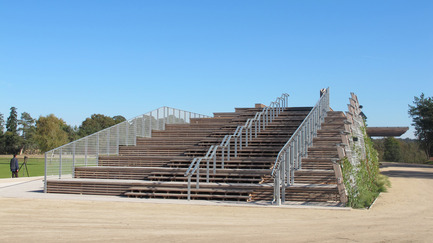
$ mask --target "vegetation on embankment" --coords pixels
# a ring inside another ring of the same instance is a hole
[[[387,188],[391,186],[388,177],[380,174],[379,169],[378,153],[375,149],[372,141],[366,134],[363,128],[366,154],[366,158],[361,160],[355,165],[351,164],[347,158],[344,158],[341,162],[344,183],[347,192],[348,200],[347,206],[354,208],[366,208],[370,206],[381,192],[386,192]],[[361,152],[354,149],[355,154]]]

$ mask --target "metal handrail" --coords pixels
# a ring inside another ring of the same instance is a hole
[[[248,141],[252,139],[252,128],[254,123],[255,134],[254,137],[257,137],[257,133],[265,129],[267,125],[271,122],[287,107],[289,94],[283,92],[282,96],[277,98],[275,102],[271,102],[270,106],[264,107],[261,112],[257,112],[254,117],[247,120],[243,126],[238,126],[232,135],[225,135],[222,141],[219,145],[212,145],[204,157],[198,157],[194,158],[184,175],[188,177],[188,200],[190,200],[191,182],[191,178],[195,173],[197,177],[196,182],[196,188],[199,189],[199,176],[200,170],[199,170],[201,161],[206,160],[206,182],[209,182],[209,161],[213,159],[213,173],[216,174],[216,162],[218,149],[221,149],[221,168],[224,169],[225,150],[227,154],[227,161],[230,161],[231,139],[234,138],[234,157],[237,157],[238,153],[238,148],[242,151],[242,143],[243,132],[245,129],[245,147],[248,147]],[[261,121],[262,117],[264,121]],[[261,129],[261,123],[263,126]]]
[[[317,131],[320,129],[321,125],[329,110],[329,88],[327,88],[319,100],[287,142],[279,152],[275,161],[271,175],[274,179],[274,200],[279,206],[285,199],[285,191],[286,185],[289,186],[294,184],[294,172],[302,167],[302,160],[300,159],[307,157],[308,148],[312,146],[313,138],[317,136]]]
[[[98,165],[98,159],[100,155],[118,155],[120,145],[136,145],[136,137],[152,137],[152,130],[165,130],[165,124],[178,124],[189,123],[192,118],[204,118],[208,116],[164,106],[152,111],[123,122],[72,142],[51,150],[45,153],[45,192],[46,190],[46,177],[54,175],[61,179],[62,175],[69,174],[74,175],[75,166],[93,166]]]

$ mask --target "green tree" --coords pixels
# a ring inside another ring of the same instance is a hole
[[[69,125],[65,124],[66,125],[61,128],[68,134],[68,139],[69,141],[73,141],[79,139],[78,128],[75,126],[73,127]]]
[[[385,161],[396,162],[402,161],[401,160],[401,154],[399,141],[393,137],[386,137],[384,141],[384,157],[383,157]]]
[[[126,121],[126,118],[120,115],[116,115],[118,116],[114,116],[113,119],[115,121],[115,125],[116,124]]]
[[[413,122],[412,124],[415,128],[415,134],[419,141],[421,146],[429,157],[433,157],[433,97],[425,97],[423,92],[420,97],[414,97],[413,106],[409,104],[409,109],[408,113],[412,118]]]
[[[3,114],[0,113],[0,154],[6,153],[5,152],[5,143],[4,139],[5,141],[4,134],[4,118]]]
[[[7,120],[6,126],[5,141],[5,148],[6,152],[11,154],[20,152],[22,140],[18,134],[18,129],[17,131],[18,125],[17,112],[15,107],[11,107],[10,110],[10,115]]]
[[[35,138],[38,145],[42,152],[45,152],[65,144],[69,142],[68,133],[64,129],[65,126],[67,126],[63,120],[58,118],[52,114],[45,116],[47,117],[42,116],[37,120],[36,125],[36,129]]]
[[[100,114],[92,114],[90,118],[86,118],[86,120],[82,122],[82,123],[79,128],[78,132],[81,137],[87,136],[109,127],[126,120],[124,117],[120,116],[111,117]]]
[[[34,136],[35,138],[36,128],[36,120],[32,118],[30,114],[26,112],[21,113],[21,118],[18,122],[19,127],[18,130],[21,134],[22,140],[22,147],[24,151],[34,151],[37,149],[37,145]]]

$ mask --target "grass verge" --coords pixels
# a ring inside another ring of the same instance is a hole
[[[27,161],[27,166],[29,174],[29,176],[43,176],[45,172],[45,165],[44,158],[35,158],[29,157]],[[8,157],[0,157],[0,178],[11,178],[10,163],[12,156]],[[19,170],[19,177],[27,177],[27,174],[22,168],[20,172]],[[18,157],[20,166],[23,164],[24,160],[23,158]]]

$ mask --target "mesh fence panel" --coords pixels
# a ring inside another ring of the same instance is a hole
[[[98,166],[98,159],[100,155],[107,156],[114,155],[118,155],[119,151],[119,146],[127,146],[136,145],[136,141],[137,137],[151,137],[153,130],[164,130],[166,124],[180,124],[189,123],[191,118],[204,118],[209,116],[199,114],[168,107],[162,107],[137,117],[108,128],[50,151],[46,152],[46,176],[59,176],[60,179],[62,175],[72,174],[76,166]]]

